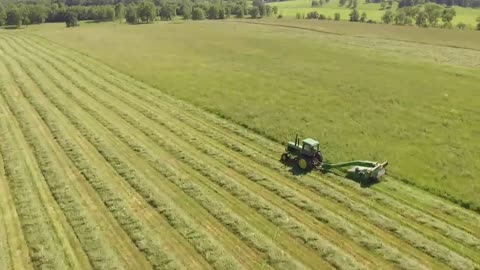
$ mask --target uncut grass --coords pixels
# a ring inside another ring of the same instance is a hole
[[[189,225],[195,227],[191,224],[183,224],[185,223],[180,216],[175,216],[176,213],[171,209],[164,210],[162,209],[158,209],[159,211],[172,212],[174,213],[164,213],[165,215],[169,215],[172,223],[182,232],[182,234],[195,244],[199,252],[203,252],[205,256],[212,256],[206,260],[209,260],[216,267],[222,269],[229,268],[238,268],[235,262],[227,260],[225,255],[221,256],[218,248],[214,249],[211,242],[198,232],[190,230],[183,231],[183,226]],[[132,169],[127,166],[118,159],[113,156],[109,156],[108,148],[102,147],[101,153],[106,155],[106,157],[116,169],[123,170],[118,172],[125,177],[135,178]],[[143,187],[138,183],[146,181],[139,181],[135,184],[139,192],[146,196],[151,204],[154,204],[158,208],[165,207],[168,203],[162,203],[155,199],[159,196],[154,196],[145,193],[150,191],[148,188]],[[95,140],[94,144],[99,148],[101,139],[97,137],[98,138],[91,137],[91,139]],[[88,137],[87,130],[82,127],[80,131]],[[81,124],[72,118],[69,119],[80,127]],[[205,243],[200,242],[197,238],[204,241]],[[59,109],[66,109],[60,106]],[[135,179],[126,179],[129,180],[135,181]],[[48,95],[48,91],[43,93]],[[66,114],[67,117],[73,115]],[[59,102],[53,104],[59,105]],[[216,251],[218,254],[214,255]]]
[[[121,269],[119,261],[111,247],[107,246],[108,240],[97,230],[97,226],[92,217],[88,214],[87,209],[83,208],[80,204],[79,194],[69,187],[64,179],[68,179],[63,170],[55,165],[57,160],[51,158],[51,149],[47,149],[46,145],[44,141],[45,137],[38,137],[38,133],[33,132],[34,123],[28,117],[30,111],[17,99],[11,99],[13,95],[2,92],[9,108],[13,113],[17,120],[24,136],[32,149],[44,178],[53,196],[67,218],[88,257],[94,268],[101,269]]]
[[[38,113],[49,127],[60,145],[65,149],[65,151],[99,195],[106,206],[112,213],[122,227],[127,233],[140,251],[144,252],[151,262],[154,268],[163,269],[170,269],[183,268],[179,263],[174,261],[165,254],[160,244],[161,240],[153,236],[152,232],[146,229],[139,219],[135,217],[133,210],[112,190],[97,176],[94,168],[88,163],[88,159],[85,158],[79,146],[67,139],[69,136],[63,133],[63,128],[55,123],[57,122],[48,114],[48,110],[36,101],[27,91],[23,90],[23,93],[32,106],[35,107]]]
[[[274,151],[278,152],[278,146],[270,144],[268,144],[268,141],[263,140],[260,142],[265,145],[271,147],[268,149],[272,149],[273,152]],[[248,135],[250,135],[251,138],[253,136],[250,133],[246,132],[237,132],[239,131],[235,128],[234,128],[230,130],[232,130],[238,133],[243,136]],[[220,124],[225,124],[226,122],[220,119],[216,121],[219,122],[220,120]],[[163,99],[168,98],[164,95],[160,97]],[[275,149],[277,150],[273,150],[273,149],[277,148]],[[171,98],[170,101],[172,101]],[[155,93],[158,94],[160,93]],[[258,137],[257,135],[256,137]],[[198,113],[198,110],[197,111]]]
[[[430,64],[408,62],[403,59],[392,59],[381,54],[354,49],[336,48],[315,34],[275,27],[209,23],[156,24],[133,29],[126,26],[113,27],[106,25],[75,30],[75,36],[70,32],[48,36],[97,57],[121,70],[179,97],[248,125],[280,141],[290,139],[297,130],[309,131],[308,136],[318,137],[333,160],[348,160],[352,158],[380,159],[386,157],[397,165],[394,170],[412,181],[437,190],[439,194],[447,193],[466,201],[477,200],[476,187],[470,188],[473,168],[479,167],[476,161],[477,146],[467,135],[476,133],[476,126],[465,125],[478,120],[475,112],[478,105],[475,100],[465,98],[472,95],[478,75],[471,69],[453,68]],[[450,160],[449,153],[460,155],[471,161],[471,166],[459,164],[458,159]],[[100,48],[98,44],[106,45],[95,39],[100,36],[113,45]],[[422,149],[435,149],[435,153],[411,146],[411,140],[416,140]],[[370,69],[376,67],[373,76],[365,76],[365,71]],[[146,39],[128,38],[141,32]],[[219,42],[217,38],[220,33],[229,37]],[[261,77],[248,70],[263,70]],[[79,37],[85,38],[85,42],[74,42]],[[447,135],[460,139],[454,141],[448,140]],[[189,49],[182,46],[193,43],[194,47]],[[298,109],[306,103],[311,104],[308,108]],[[150,44],[156,44],[156,50],[150,49]],[[459,114],[449,113],[453,107]],[[412,161],[411,156],[419,156],[418,160]],[[423,106],[425,100],[429,100],[429,106]],[[370,106],[375,109],[369,111],[363,109]],[[116,43],[118,35],[122,42]],[[432,145],[437,140],[440,146]]]
[[[131,146],[137,150],[137,151],[141,152],[143,151],[139,150],[139,146],[137,145],[133,145],[135,146]],[[126,139],[127,143],[129,141],[133,141],[132,139],[128,140],[130,139]],[[103,121],[104,123],[108,125],[108,121]],[[161,163],[159,163],[156,165],[161,167]],[[171,174],[174,173],[170,171],[169,175],[172,176]],[[79,99],[77,102],[81,102]],[[165,167],[164,169],[166,169]],[[97,116],[98,118],[98,115]]]

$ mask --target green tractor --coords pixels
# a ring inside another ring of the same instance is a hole
[[[310,138],[304,139],[300,144],[300,140],[297,135],[294,142],[290,142],[287,144],[286,151],[282,154],[281,158],[282,162],[287,163],[293,159],[300,169],[305,170],[310,170],[322,164],[323,158],[321,152],[319,148],[319,142]]]
[[[286,147],[285,151],[281,157],[281,162],[288,163],[293,160],[298,167],[299,168],[304,171],[309,171],[313,169],[317,169],[323,172],[331,172],[344,175],[347,177],[360,182],[371,181],[380,181],[386,173],[386,166],[388,165],[388,161],[381,163],[370,161],[361,161],[361,160],[338,163],[333,164],[324,162],[319,146],[319,142],[313,139],[309,138],[300,141],[297,134],[294,142],[289,142]]]

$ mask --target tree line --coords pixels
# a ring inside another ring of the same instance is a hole
[[[198,1],[193,2],[187,1],[144,1],[138,2],[130,1],[126,4],[122,2],[114,4],[95,5],[91,6],[89,1],[72,1],[68,0],[64,2],[47,4],[45,3],[28,3],[0,5],[0,26],[5,25],[9,25],[19,27],[23,25],[35,24],[47,22],[66,22],[67,27],[77,26],[79,20],[108,21],[115,21],[113,20],[125,21],[130,24],[149,23],[157,19],[164,20],[171,20],[177,16],[179,16],[186,20],[199,20],[208,19],[213,20],[231,18],[229,17],[242,18],[248,16],[255,18],[267,17],[278,14],[278,7],[269,5],[260,0],[254,0],[250,7],[245,0],[223,1],[222,2]]]

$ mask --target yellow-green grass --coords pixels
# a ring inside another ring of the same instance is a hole
[[[297,13],[306,14],[309,12],[316,11],[333,19],[335,13],[341,13],[341,20],[348,20],[351,10],[345,6],[343,7],[339,6],[338,0],[333,0],[321,7],[311,7],[311,0],[295,0],[291,1],[276,2],[271,4],[279,7],[279,13],[286,17],[294,18]],[[471,25],[472,27],[476,25],[476,19],[480,14],[480,9],[467,8],[456,6],[454,7],[457,13],[457,14],[451,23],[456,24],[462,22]],[[363,1],[358,1],[357,9],[361,12],[359,13],[366,12],[368,20],[369,18],[377,22],[381,22],[381,18],[386,10],[382,10],[379,3],[366,3]],[[397,3],[395,1],[391,11],[395,11],[397,7]]]
[[[384,182],[367,189],[348,179],[316,173],[295,176],[277,160],[283,146],[251,131],[166,94],[87,56],[32,35],[14,32],[0,37],[0,137],[3,143],[0,148],[2,196],[1,214],[7,213],[10,219],[1,221],[0,244],[5,251],[0,258],[0,269],[11,269],[32,263],[38,268],[53,267],[64,262],[81,269],[304,269],[477,269],[480,263],[480,215],[390,177]],[[43,239],[50,239],[50,249],[37,249]],[[63,262],[59,248],[67,252]],[[34,222],[37,215],[44,223]]]
[[[330,40],[332,35],[284,27],[216,22],[198,23],[161,23],[137,26],[112,24],[90,25],[71,30],[58,25],[39,29],[35,33],[93,56],[122,71],[169,93],[233,120],[279,141],[287,141],[297,133],[319,139],[328,160],[335,161],[357,159],[390,160],[392,174],[442,195],[479,207],[479,186],[474,175],[480,165],[478,139],[478,99],[474,98],[480,77],[477,69],[435,64],[409,57],[419,50],[431,58],[442,57],[444,47],[407,43],[410,50],[392,55],[383,53],[383,49],[364,49],[342,44],[341,40]],[[436,28],[432,33],[434,42],[439,42],[442,33],[449,37],[451,47],[470,43],[465,36],[456,40],[449,35],[452,31],[439,32]],[[448,48],[453,56],[460,58],[462,49]],[[407,38],[413,40],[422,34],[417,32]],[[478,51],[466,50],[477,57]],[[386,29],[384,36],[392,37]],[[393,47],[398,41],[389,41]],[[430,42],[427,37],[420,42]],[[361,42],[370,42],[363,37]]]

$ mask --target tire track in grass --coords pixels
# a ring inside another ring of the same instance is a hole
[[[81,100],[78,100],[75,102],[80,103],[81,103]],[[103,123],[107,122],[108,125],[108,121],[103,121],[105,122]],[[133,139],[129,140],[132,141],[133,141]],[[134,146],[133,146],[134,148],[136,147]],[[72,79],[71,77],[70,79]],[[121,124],[120,126],[122,126]],[[114,120],[114,122],[115,122],[115,121]],[[140,150],[140,152],[141,152],[141,151]]]
[[[276,151],[272,149],[278,149],[276,150],[278,153],[279,146],[275,147],[274,144],[269,141],[254,134],[242,132],[240,132],[242,128],[235,126],[231,127],[232,125],[233,124],[227,122],[222,119],[214,119],[217,121],[222,121],[221,125],[229,125],[229,128],[234,131],[235,134],[238,134],[242,136],[248,137],[252,140],[256,140],[260,139],[262,143],[263,146],[270,146],[265,148],[267,148],[273,151]],[[167,99],[172,102],[172,98],[168,97],[169,96],[162,95],[162,98]],[[199,110],[195,108],[193,109],[198,113],[203,113],[203,115],[208,115],[204,112]],[[215,116],[209,115],[208,116],[211,118],[215,118]],[[126,79],[132,80],[128,76],[122,75],[128,78]],[[201,121],[204,119],[195,119]],[[155,94],[159,94],[157,90]],[[209,126],[211,127],[209,128],[217,128],[215,127]],[[137,84],[141,84],[142,83],[136,82]],[[123,84],[126,81],[122,81]],[[187,108],[187,112],[190,108]],[[141,86],[144,87],[145,89],[145,86]]]
[[[50,103],[46,100],[39,102],[42,98],[35,96],[27,95],[33,93],[27,93],[26,97],[37,110],[37,111],[49,126],[57,139],[60,138],[59,143],[65,148],[66,152],[72,155],[71,157],[82,172],[103,198],[107,206],[113,213],[121,225],[125,227],[132,237],[135,244],[139,246],[139,249],[143,250],[151,255],[155,255],[157,252],[152,240],[162,243],[159,238],[152,235],[152,231],[142,231],[142,225],[134,217],[131,213],[141,210],[145,216],[151,217],[153,213],[146,211],[145,206],[137,205],[133,206],[135,210],[125,204],[121,203],[121,198],[117,195],[120,190],[116,190],[115,192],[101,182],[96,174],[106,175],[104,171],[109,171],[109,168],[104,167],[97,159],[91,159],[97,161],[93,167],[87,164],[89,159],[83,159],[81,150],[85,145],[80,146],[65,140],[60,140],[63,138],[69,138],[70,136],[63,133],[69,124],[65,122],[60,125],[55,124],[58,120],[46,113],[53,110],[47,110],[45,106]],[[185,259],[191,263],[190,266],[195,266],[196,269],[209,268],[202,264],[202,260],[191,255]],[[171,260],[160,254],[159,260],[168,264],[162,267],[162,263],[155,268],[176,268],[180,266],[172,265]],[[163,226],[156,220],[150,226]],[[130,194],[122,194],[126,198],[134,197],[136,195]],[[25,69],[28,75],[35,77],[35,74],[29,73],[30,69]],[[90,154],[95,150],[88,149],[84,152]],[[171,211],[168,209],[155,209],[158,211]],[[190,250],[189,247],[180,247],[183,250]],[[112,174],[102,178],[113,178]],[[165,229],[160,229],[155,231],[157,233]],[[168,235],[167,239],[175,240]],[[42,87],[38,91],[45,91]],[[55,87],[49,87],[50,91]],[[45,87],[44,83],[41,86]],[[173,215],[172,218],[177,218]]]
[[[20,90],[12,91],[5,98],[15,116],[20,122],[20,126],[24,135],[28,140],[39,163],[40,168],[54,197],[65,214],[76,235],[95,269],[119,269],[124,268],[149,269],[150,265],[140,253],[135,254],[122,250],[116,253],[112,248],[125,245],[115,240],[123,236],[120,231],[114,231],[119,227],[111,224],[102,224],[105,220],[109,220],[109,215],[97,206],[101,201],[86,200],[95,191],[82,188],[79,192],[77,186],[85,181],[76,173],[71,164],[64,162],[68,159],[59,148],[55,149],[54,139],[43,124],[43,122],[19,92]],[[99,212],[103,215],[96,220],[93,216]],[[22,89],[28,89],[21,81]],[[130,257],[124,261],[125,256]],[[133,246],[129,240],[127,243]]]
[[[8,180],[5,175],[3,157],[0,151],[0,216],[2,217],[0,227],[0,248],[3,252],[0,253],[0,269],[10,269],[14,270],[27,269],[32,269],[27,243],[25,239],[17,213],[11,191],[8,185]],[[0,122],[7,122],[6,115],[4,115],[2,106],[5,106],[0,101]],[[3,86],[0,81],[0,91],[3,91]],[[2,128],[3,128],[0,124],[0,133],[3,133]]]
[[[54,269],[81,268],[89,265],[79,243],[75,243],[75,238],[54,202],[53,198],[49,198],[48,188],[45,187],[38,168],[19,130],[18,124],[6,106],[1,94],[0,101],[5,121],[1,121],[1,137],[0,152],[4,159],[5,176],[8,178],[19,218],[28,246],[33,268]]]
[[[172,224],[188,241],[193,243],[200,253],[201,252],[217,269],[235,269],[239,268],[239,265],[225,254],[224,249],[219,249],[219,245],[210,239],[203,233],[197,230],[188,229],[188,227],[196,227],[191,221],[185,222],[185,218],[181,218],[180,215],[175,215],[177,210],[170,207],[174,202],[164,203],[148,194],[149,190],[147,188],[139,186],[140,181],[134,185],[139,188],[139,192],[143,193],[151,204],[162,214],[167,215],[169,220]],[[116,169],[123,170],[122,175],[131,170],[126,163],[124,165],[118,157],[109,156],[110,152],[107,147],[102,147],[101,152],[107,156],[111,163]],[[80,132],[85,132],[85,135],[91,139],[96,146],[101,146],[101,139],[92,137],[86,133],[87,129],[81,128]],[[70,120],[79,127],[82,125],[76,118],[69,114],[64,116],[71,116]],[[58,106],[58,108],[65,109],[59,102],[53,103]],[[48,92],[41,88],[44,94],[48,96]],[[24,69],[28,69],[25,65]],[[35,74],[29,74],[33,76]]]

